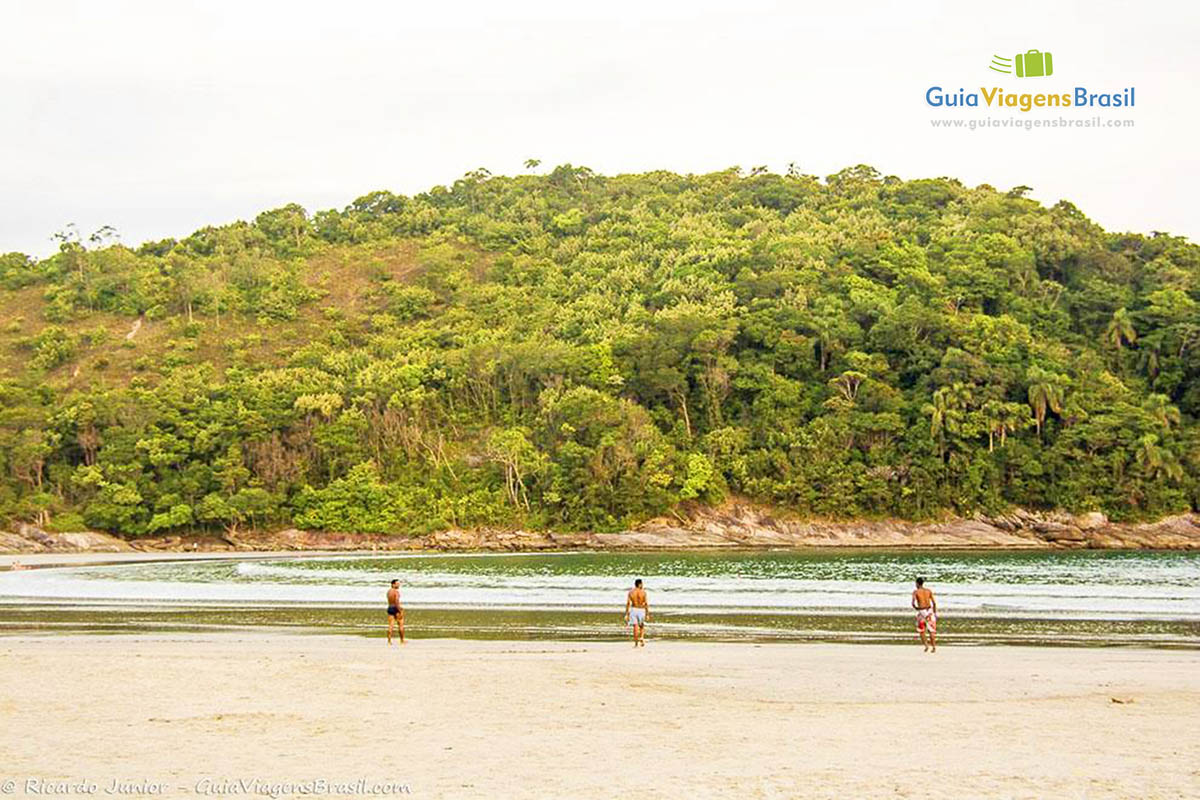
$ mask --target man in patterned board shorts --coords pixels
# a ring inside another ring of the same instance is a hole
[[[919,576],[916,580],[916,588],[913,593],[911,603],[917,614],[916,625],[926,652],[936,652],[936,641],[937,607],[933,592],[929,589],[924,587],[924,578]]]

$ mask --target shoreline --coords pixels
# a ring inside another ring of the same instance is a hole
[[[26,558],[27,573],[6,571],[14,556],[0,556],[0,638],[24,633],[84,635],[91,633],[147,634],[221,630],[377,637],[382,611],[374,594],[351,586],[323,596],[288,579],[280,590],[233,582],[214,592],[174,588],[166,593],[154,590],[154,580],[114,584],[112,569],[167,576],[168,580],[189,580],[188,574],[233,576],[264,561],[274,561],[290,575],[289,560],[327,558],[323,568],[341,570],[339,559],[352,559],[354,569],[404,571],[407,557],[418,558],[422,570],[524,570],[520,560],[534,558],[534,570],[551,568],[563,553],[466,553],[274,552],[43,554]],[[1107,602],[1083,607],[1062,602],[1014,608],[1011,602],[993,605],[976,597],[956,604],[949,588],[950,614],[943,613],[943,641],[961,646],[1141,647],[1200,650],[1200,616],[1170,604],[1153,609]],[[892,605],[850,600],[827,603],[800,600],[716,605],[682,595],[660,605],[654,633],[664,641],[702,641],[716,643],[902,643],[912,638],[912,619],[901,590]],[[592,596],[554,603],[553,598],[508,597],[501,603],[434,593],[408,596],[409,623],[418,638],[563,642],[620,640],[626,633],[606,599]],[[1129,559],[1194,568],[1195,554],[1112,556],[1096,551],[1056,556],[1032,554],[1034,562],[1065,560],[1066,569],[1102,569],[1112,560],[1116,567]],[[752,559],[776,557],[693,551],[699,559]],[[990,569],[992,554],[961,550],[960,558]],[[102,579],[99,591],[77,583],[91,573]],[[846,552],[828,548],[814,559],[844,559]],[[679,550],[668,555],[647,553],[649,560],[691,558]],[[1003,564],[1026,562],[1030,557],[998,555]],[[865,556],[870,560],[899,558],[884,552]],[[777,557],[806,561],[810,556],[783,553]],[[376,567],[374,558],[400,560]],[[618,590],[610,598],[614,607],[622,597]],[[943,558],[937,551],[916,558]],[[463,563],[499,558],[495,563]]]
[[[849,549],[1046,551],[1075,549],[1200,550],[1200,513],[1186,513],[1144,523],[1113,523],[1099,513],[1073,515],[1061,512],[1034,513],[1020,510],[1005,515],[916,522],[897,520],[830,521],[789,519],[752,505],[736,504],[719,509],[695,505],[683,507],[676,516],[653,519],[628,531],[614,533],[533,531],[493,529],[466,530],[452,529],[421,536],[319,532],[294,529],[160,537],[121,537],[99,532],[50,533],[27,524],[13,532],[0,531],[0,557],[28,557],[38,554],[172,553],[198,556],[217,553],[445,553],[598,552],[692,550]]]
[[[0,605],[0,641],[31,638],[71,639],[94,636],[128,638],[172,636],[249,635],[382,640],[386,630],[378,607],[310,607],[298,612],[281,611],[272,605],[140,606],[34,603]],[[704,615],[675,610],[659,613],[650,637],[660,644],[770,647],[834,645],[853,647],[911,647],[916,641],[911,615],[901,612],[873,614],[844,613]],[[937,641],[946,648],[1174,651],[1200,653],[1200,626],[1193,621],[1069,618],[998,619],[968,614],[945,619]],[[493,642],[598,645],[627,642],[628,631],[611,610],[537,612],[497,610],[487,611],[408,606],[408,638],[421,642]],[[1037,626],[1020,631],[1013,626],[1032,622]]]
[[[661,796],[895,796],[899,797],[1190,796],[1200,790],[1200,746],[1195,719],[1179,710],[1200,703],[1200,653],[1156,650],[943,647],[928,656],[917,646],[815,644],[771,646],[654,641],[636,652],[624,643],[421,640],[390,648],[380,639],[237,632],[209,634],[0,638],[0,705],[8,722],[0,733],[8,777],[91,781],[152,780],[167,785],[166,797],[193,792],[199,781],[242,778],[269,781],[397,781],[410,787],[412,796],[439,798],[627,797],[651,787]],[[62,731],[87,744],[62,759]],[[910,735],[915,723],[935,737]]]

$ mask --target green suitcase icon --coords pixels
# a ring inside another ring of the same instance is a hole
[[[1016,76],[1021,77],[1033,77],[1050,76],[1053,71],[1052,55],[1048,52],[1042,53],[1035,49],[1031,49],[1024,54],[1017,54],[1015,58]]]

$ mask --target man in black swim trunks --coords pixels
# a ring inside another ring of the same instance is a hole
[[[388,644],[392,645],[393,627],[398,626],[400,643],[405,645],[404,622],[404,613],[399,601],[399,579],[393,579],[387,594],[388,633],[387,634]]]

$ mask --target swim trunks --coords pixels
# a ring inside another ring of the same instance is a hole
[[[918,631],[923,631],[927,629],[932,632],[936,632],[936,615],[932,608],[917,609],[916,626]]]
[[[393,605],[389,605],[387,609],[387,616],[392,617],[397,616],[401,610],[398,606]]]
[[[646,609],[637,607],[631,607],[629,611],[629,624],[633,626],[640,626],[645,624]]]

